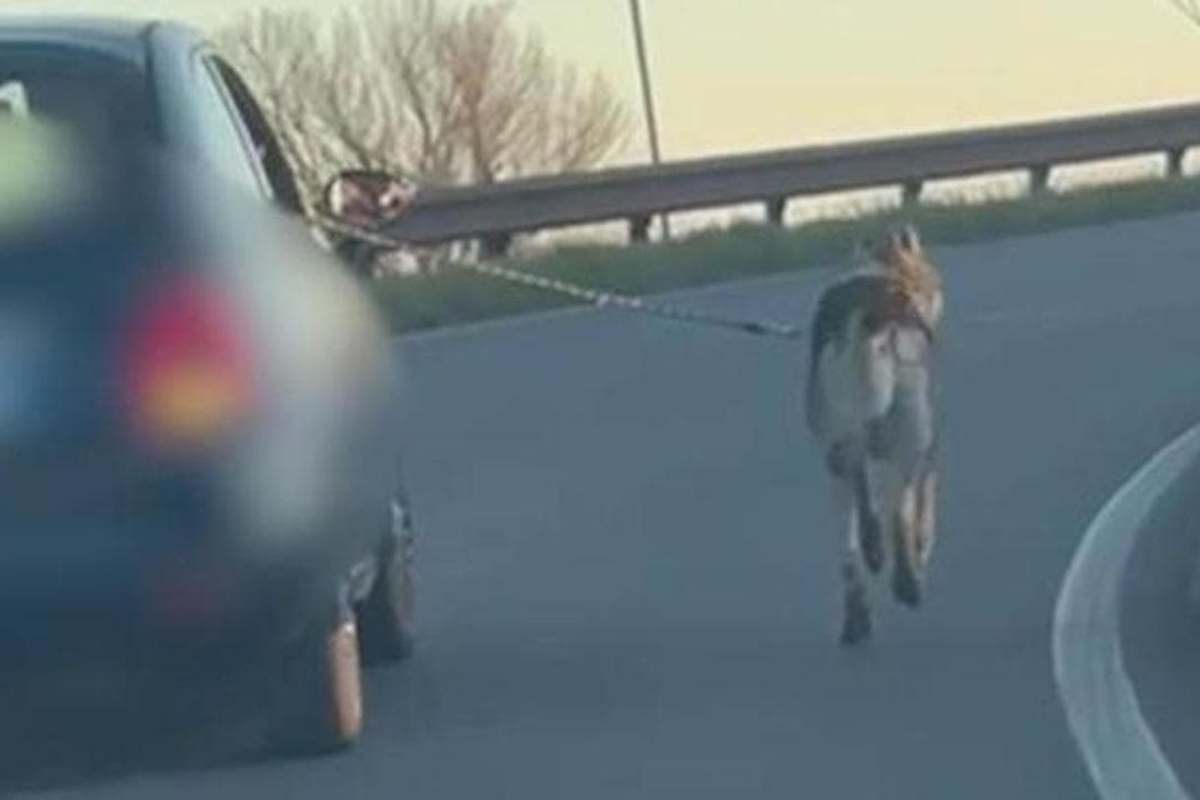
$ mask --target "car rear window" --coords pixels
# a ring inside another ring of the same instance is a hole
[[[104,150],[121,148],[148,140],[153,130],[153,114],[144,73],[133,64],[90,51],[58,47],[34,47],[0,44],[0,115],[21,117],[27,116],[53,123],[69,131],[84,146]]]

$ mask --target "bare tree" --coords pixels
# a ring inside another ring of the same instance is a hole
[[[1170,0],[1171,3],[1181,12],[1195,23],[1200,25],[1200,0]]]
[[[545,83],[539,97],[537,135],[529,145],[538,151],[528,159],[547,172],[571,172],[583,170],[610,157],[619,143],[623,143],[628,135],[630,120],[625,104],[615,93],[610,84],[597,74],[584,79],[574,67],[568,66],[555,72]]]
[[[461,92],[453,74],[442,66],[439,49],[444,23],[435,0],[406,0],[401,4],[386,0],[375,0],[358,8],[357,12],[344,12],[338,24],[346,34],[363,27],[364,15],[373,21],[367,26],[373,65],[386,83],[379,91],[386,98],[391,144],[403,142],[398,149],[408,154],[408,169],[428,180],[439,183],[455,182],[460,176]]]
[[[320,26],[310,14],[297,12],[287,13],[264,9],[243,16],[238,23],[220,32],[218,38],[225,51],[252,85],[266,115],[295,171],[308,201],[319,190],[327,165],[323,159],[324,139],[319,130],[322,125],[313,108],[315,89],[324,79],[324,60],[320,58]]]
[[[628,107],[601,74],[583,77],[575,66],[554,59],[536,34],[521,30],[511,21],[511,4],[484,0],[448,11],[435,0],[363,0],[326,21],[307,13],[261,10],[245,15],[218,37],[257,92],[311,200],[330,172],[345,165],[402,171],[428,183],[489,183],[516,176],[583,170],[604,162],[626,144],[630,122]]]

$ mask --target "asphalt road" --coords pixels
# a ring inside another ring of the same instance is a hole
[[[948,315],[942,347],[945,423],[942,529],[926,608],[914,614],[876,593],[882,617],[873,644],[853,653],[836,648],[840,540],[830,513],[826,480],[802,427],[798,404],[805,357],[800,346],[605,312],[570,312],[412,339],[399,347],[411,374],[407,429],[411,489],[421,530],[421,651],[409,666],[370,674],[367,737],[353,754],[314,762],[252,763],[112,776],[28,796],[168,798],[362,797],[449,798],[985,798],[1094,796],[1056,696],[1049,651],[1054,600],[1072,552],[1092,516],[1114,490],[1159,447],[1199,418],[1200,220],[1189,216],[933,251],[947,273]],[[826,272],[686,294],[703,307],[790,320],[806,319]]]

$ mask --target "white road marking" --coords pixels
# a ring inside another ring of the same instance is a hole
[[[1122,578],[1138,535],[1158,499],[1200,454],[1200,425],[1195,426],[1162,449],[1115,493],[1092,521],[1074,557],[1060,591],[1054,616],[1053,651],[1056,685],[1073,734],[1097,790],[1104,800],[1160,798],[1190,800],[1143,714],[1124,662],[1119,631],[1119,603]]]

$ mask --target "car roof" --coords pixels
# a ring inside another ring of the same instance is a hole
[[[56,46],[96,51],[134,63],[143,68],[146,61],[147,37],[153,29],[168,24],[146,20],[79,16],[57,16],[51,15],[29,16],[0,14],[0,46],[19,43]],[[170,27],[182,30],[182,26],[171,24]]]

